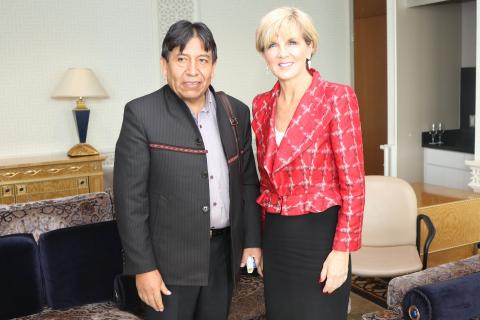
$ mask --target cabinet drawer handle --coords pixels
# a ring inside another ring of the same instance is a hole
[[[83,187],[88,187],[88,185],[87,181],[88,181],[86,177],[82,177],[84,178],[79,178],[78,181],[79,187],[85,188]]]
[[[1,195],[3,197],[12,197],[13,195],[13,189],[12,191],[11,186],[2,186]]]
[[[16,187],[18,195],[19,194],[26,194],[27,192],[27,190],[26,185],[17,185]]]

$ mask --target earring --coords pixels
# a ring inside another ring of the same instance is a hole
[[[308,70],[311,69],[311,59],[309,58],[307,58],[306,61],[307,68]]]
[[[269,66],[267,64],[265,67],[265,74],[269,74],[270,72]]]

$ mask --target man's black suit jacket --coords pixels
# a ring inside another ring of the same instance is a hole
[[[199,130],[187,105],[166,85],[157,91],[129,102],[125,107],[123,123],[116,146],[114,172],[114,196],[117,222],[124,250],[124,274],[137,274],[158,269],[167,285],[208,285],[210,234],[209,188],[206,152]],[[251,143],[250,113],[248,107],[238,100],[228,96],[239,123],[238,132],[243,168],[239,168],[239,162],[234,136],[228,115],[221,101],[215,94],[218,125],[225,156],[228,162],[229,178],[232,274],[237,279],[243,247],[260,247],[260,208],[255,202],[259,192],[259,185]]]

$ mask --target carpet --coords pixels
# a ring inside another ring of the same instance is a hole
[[[387,308],[387,292],[388,284],[391,278],[380,278],[376,277],[372,278],[368,277],[360,277],[352,274],[352,282],[351,291],[357,294],[366,299],[375,303],[384,308]]]

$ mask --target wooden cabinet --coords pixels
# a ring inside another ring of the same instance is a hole
[[[463,190],[471,190],[468,186],[471,177],[470,168],[465,163],[465,161],[474,160],[474,154],[444,150],[439,150],[428,148],[423,148],[424,152],[424,183],[434,185]]]
[[[54,156],[0,160],[0,204],[6,204],[17,203],[68,196],[92,192],[103,191],[104,187],[102,163],[105,158],[104,156],[89,156],[72,158],[62,155]]]
[[[416,194],[419,213],[429,216],[433,223],[437,232],[429,250],[429,267],[434,266],[444,263],[463,259],[478,253],[477,243],[480,243],[480,194],[461,190],[419,183],[412,184]],[[421,239],[423,245],[427,231],[422,224]]]

